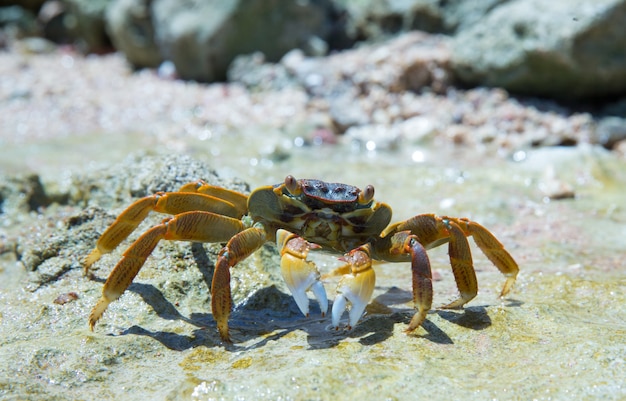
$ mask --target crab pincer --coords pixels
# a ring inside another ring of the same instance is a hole
[[[298,236],[283,229],[277,230],[277,244],[281,258],[281,270],[284,280],[299,308],[305,316],[309,317],[309,301],[306,293],[310,290],[314,295],[318,302],[322,316],[325,316],[328,310],[328,301],[326,292],[320,279],[321,275],[315,264],[307,259],[308,254],[311,249],[317,249],[321,248],[319,245],[311,243]]]

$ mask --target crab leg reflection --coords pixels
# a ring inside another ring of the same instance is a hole
[[[310,290],[312,291],[319,304],[322,316],[326,315],[328,308],[328,301],[326,292],[320,280],[320,274],[314,263],[306,259],[310,250],[320,248],[320,246],[309,242],[298,236],[290,232],[283,229],[278,229],[276,236],[277,244],[281,257],[281,270],[284,280],[299,308],[305,316],[309,317],[309,302],[306,292]]]

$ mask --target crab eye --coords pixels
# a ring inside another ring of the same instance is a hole
[[[359,195],[359,200],[358,198],[359,203],[364,204],[368,203],[369,202],[373,199],[374,195],[374,187],[371,185],[367,185],[364,189]]]
[[[293,176],[289,175],[285,178],[285,180],[284,184],[287,190],[293,195],[298,195],[300,191],[300,186],[297,181]]]

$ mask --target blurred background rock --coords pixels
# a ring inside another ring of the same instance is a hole
[[[261,2],[241,0],[49,0],[13,1],[3,0],[0,4],[0,22],[3,47],[17,39],[43,38],[55,44],[73,45],[85,53],[122,52],[135,68],[164,66],[179,78],[204,82],[223,81],[232,62],[239,56],[259,52],[263,54],[265,62],[277,62],[292,49],[300,49],[308,56],[321,56],[365,42],[379,42],[410,31],[418,30],[445,37],[452,49],[449,67],[456,82],[465,85],[481,85],[501,87],[514,93],[575,101],[621,96],[626,90],[626,0],[557,0],[549,2],[538,0],[490,0],[481,2],[420,0],[407,1],[375,0],[274,0]],[[47,47],[40,41],[31,41],[31,51],[44,51]],[[618,112],[626,114],[622,103]]]

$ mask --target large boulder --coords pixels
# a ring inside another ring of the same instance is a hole
[[[453,39],[453,68],[458,78],[467,84],[476,85],[498,86],[517,93],[552,97],[566,100],[613,95],[626,92],[626,0],[551,0],[515,0],[498,7],[491,12],[479,23],[468,29],[462,31]]]
[[[136,67],[156,67],[163,61],[161,55],[159,48],[155,40],[155,28],[153,24],[150,6],[152,2],[151,0],[113,0],[106,11],[106,21],[107,31],[115,48],[125,54],[127,59]]]
[[[446,33],[451,34],[474,24],[495,7],[511,0],[483,0],[478,2],[463,0],[450,0],[446,1],[430,0],[404,0],[400,1],[388,0],[333,0],[337,8],[343,10],[346,20],[346,29],[349,37],[359,40],[363,39],[374,40],[382,37],[412,30],[417,30],[435,33]]]
[[[33,13],[37,13],[42,6],[47,0],[2,0],[0,3],[0,7],[15,6],[19,6]]]
[[[65,0],[64,4],[67,8],[67,14],[65,17],[65,24],[69,26],[69,29],[77,39],[77,44],[82,51],[87,52],[102,52],[110,50],[110,42],[105,30],[105,11],[111,0]]]
[[[276,61],[291,49],[300,48],[308,50],[316,40],[324,39],[329,29],[326,17],[327,10],[322,1],[268,0],[262,1],[228,0],[155,0],[152,4],[152,15],[155,28],[155,38],[164,59],[172,60],[181,78],[203,81],[224,80],[226,75],[227,68],[237,55],[261,51],[269,61]]]
[[[328,16],[331,8],[326,0],[297,1],[293,0],[268,0],[264,1],[228,0],[114,0],[107,11],[107,28],[115,47],[123,52],[132,64],[139,67],[154,67],[166,59],[172,62],[181,78],[207,82],[225,79],[227,68],[237,55],[261,51],[269,61],[278,61],[287,51],[297,48],[312,50],[316,44],[325,51],[324,41],[332,28]]]

